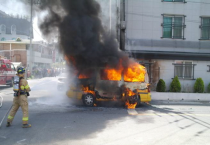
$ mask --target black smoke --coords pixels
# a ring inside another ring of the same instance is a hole
[[[74,65],[79,72],[80,72],[88,68],[101,67],[108,65],[112,67],[117,67],[118,63],[121,58],[125,57],[125,54],[118,50],[118,43],[111,33],[105,31],[102,25],[100,17],[101,9],[99,3],[94,0],[44,0],[41,6],[41,9],[49,9],[49,14],[41,24],[40,27],[42,31],[45,35],[49,35],[53,30],[58,29],[59,35],[60,48],[66,57],[67,56],[70,61],[70,63]]]

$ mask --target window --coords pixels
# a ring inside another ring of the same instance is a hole
[[[5,25],[1,25],[1,33],[5,34],[6,32],[6,26]]]
[[[6,67],[9,68],[11,68],[11,65],[7,63],[6,62]]]
[[[164,2],[185,2],[185,0],[161,0]]]
[[[13,25],[11,27],[11,34],[16,34],[16,27],[17,26]]]
[[[16,71],[16,70],[13,64],[11,64],[11,66],[12,70]]]
[[[201,27],[200,25],[201,31],[201,39],[206,40],[210,40],[210,17],[201,17]]]
[[[185,21],[184,16],[176,16],[164,15],[163,18],[163,25],[162,23],[163,31],[163,37],[161,38],[165,38],[180,39],[184,39],[184,32],[185,24],[184,26]]]
[[[186,79],[194,79],[194,67],[196,65],[192,63],[194,62],[186,61],[179,61],[178,63],[177,61],[174,65],[173,63],[174,67],[174,77],[177,76],[179,77],[177,78]]]

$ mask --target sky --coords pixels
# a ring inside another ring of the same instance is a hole
[[[0,0],[0,10],[10,15],[12,14],[13,15],[26,16],[26,14],[29,18],[30,16],[30,9],[29,9],[22,3],[18,1],[20,0]],[[33,19],[33,28],[34,40],[37,41],[44,40],[42,36],[42,34],[39,28],[38,27],[38,23],[37,25],[38,19],[39,18],[35,17]]]
[[[27,15],[30,19],[30,7],[25,7],[27,6],[19,1],[21,0],[0,0],[0,10],[10,15],[12,14],[13,15],[17,16],[17,15],[21,16],[25,16]],[[109,24],[108,27],[116,28],[112,26],[115,26],[116,24],[116,9],[114,9],[116,4],[116,1],[118,0],[96,0],[101,4],[102,12],[102,22],[104,22],[106,27],[107,27],[107,23]],[[34,40],[37,41],[45,41],[44,36],[43,38],[42,33],[40,30],[38,26],[38,18],[37,16],[33,16],[33,28]],[[107,2],[111,2],[112,4],[112,9],[111,20],[110,17],[110,12],[109,5],[110,3],[107,4]],[[39,17],[41,16],[40,14]]]

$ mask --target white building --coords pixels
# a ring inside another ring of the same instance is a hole
[[[192,92],[195,79],[200,77],[204,80],[205,86],[205,90],[210,82],[210,0],[136,0],[126,0],[125,3],[126,32],[125,37],[126,42],[125,47],[127,51],[131,52],[134,57],[138,59],[147,66],[150,74],[151,84],[155,87],[159,79],[163,79],[166,83],[168,91],[173,77],[178,76],[181,83],[183,92]]]
[[[0,55],[1,55],[9,59],[14,62],[22,62],[23,67],[30,67],[28,66],[34,67],[49,68],[53,62],[53,54],[54,48],[51,46],[42,42],[38,42],[32,41],[32,48],[31,55],[29,50],[30,44],[30,40],[29,42],[30,36],[30,22],[26,19],[20,18],[16,18],[12,17],[1,11],[0,12]]]
[[[15,40],[18,38],[25,39],[29,39],[30,37],[30,22],[28,20],[20,18],[14,18],[7,15],[3,15],[1,11],[0,16],[0,41]]]

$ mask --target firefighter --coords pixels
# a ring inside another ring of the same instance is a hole
[[[28,103],[27,96],[29,96],[29,94],[30,88],[26,79],[24,79],[25,71],[26,70],[22,67],[19,67],[17,70],[17,75],[18,80],[19,80],[17,84],[18,86],[16,92],[14,88],[15,94],[14,92],[13,106],[9,114],[7,122],[7,127],[11,126],[13,120],[16,113],[19,108],[20,107],[21,107],[23,114],[22,120],[23,126],[21,127],[26,128],[32,127],[31,126],[31,124],[28,124]],[[14,82],[14,86],[16,85]]]

